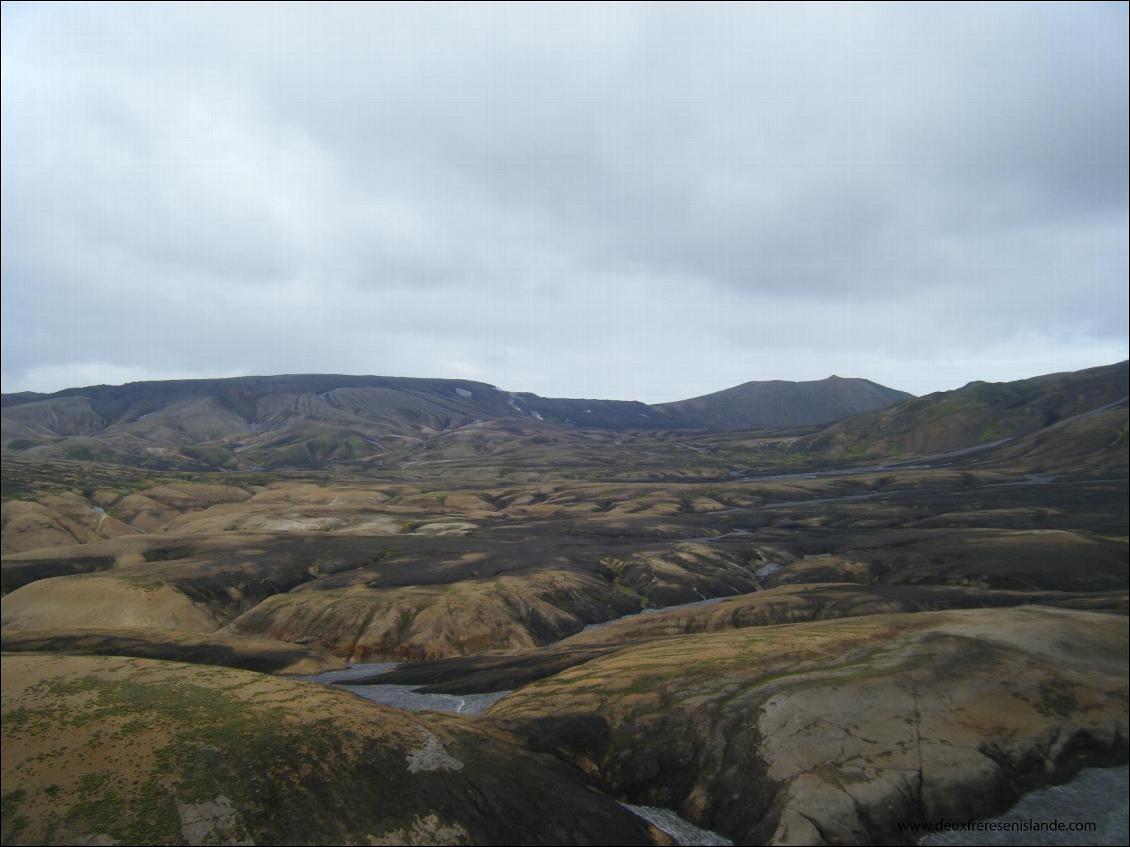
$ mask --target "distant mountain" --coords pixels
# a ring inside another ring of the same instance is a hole
[[[1092,425],[1067,428],[1063,424],[1084,415],[1096,415],[1104,409],[1124,408],[1130,389],[1130,363],[1124,361],[1116,364],[1004,383],[972,382],[959,389],[917,397],[882,410],[853,416],[830,426],[804,441],[805,449],[855,458],[939,453],[1014,439],[1047,430],[1049,435],[1038,440],[1042,450],[1050,449],[1049,444],[1070,440],[1071,434],[1095,430]]]
[[[888,405],[909,396],[865,380],[832,378],[813,383],[752,383],[694,400],[652,406],[632,401],[557,399],[506,391],[475,381],[339,375],[287,375],[146,382],[68,389],[51,394],[25,392],[2,396],[2,440],[5,451],[85,460],[116,461],[155,467],[307,467],[375,455],[394,445],[486,421],[511,420],[535,425],[612,429],[746,429],[812,425]]]
[[[475,381],[338,375],[286,375],[278,376],[147,382],[69,389],[48,395],[24,394],[3,397],[3,442],[6,449],[78,459],[120,461],[158,467],[181,465],[212,467],[282,466],[314,466],[371,455],[404,438],[419,438],[480,421],[513,418],[562,424],[569,415],[584,415],[595,426],[620,428],[642,422],[650,409],[642,403],[554,401],[541,412],[528,407],[534,395],[513,394]]]
[[[476,381],[339,375],[292,375],[147,382],[69,389],[51,394],[20,393],[2,396],[0,439],[5,454],[120,463],[156,469],[201,469],[308,468],[394,455],[407,459],[425,443],[431,447],[444,441],[433,436],[446,433],[457,439],[447,450],[479,449],[490,432],[495,445],[544,442],[552,429],[710,431],[791,429],[788,450],[849,462],[943,453],[1000,442],[993,455],[1011,456],[1027,466],[1064,468],[1076,462],[1115,467],[1124,462],[1129,365],[1125,363],[1004,383],[973,382],[959,389],[916,398],[866,380],[834,377],[812,382],[751,382],[699,398],[655,405],[629,401],[557,399],[507,391]],[[476,426],[484,438],[463,439]],[[797,428],[822,426],[805,434]]]
[[[758,428],[775,429],[827,423],[860,413],[882,409],[913,397],[909,393],[889,388],[865,379],[831,376],[823,380],[802,382],[774,381],[748,382],[741,385],[697,398],[657,405],[653,407],[665,420],[713,430],[736,430]]]

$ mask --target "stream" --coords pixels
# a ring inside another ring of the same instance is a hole
[[[926,845],[1126,845],[1130,839],[1127,796],[1130,789],[1130,768],[1124,766],[1112,768],[1095,768],[1083,770],[1069,783],[1027,793],[1006,814],[988,819],[984,823],[1015,827],[1016,831],[997,830],[933,833],[922,837],[918,844]],[[1055,824],[1094,824],[1095,830],[1088,832],[1024,830],[1025,826]]]
[[[670,836],[677,845],[713,847],[727,847],[734,842],[714,832],[697,827],[670,809],[659,807],[630,805],[622,802],[622,806]]]
[[[918,843],[922,845],[1088,845],[1126,845],[1129,839],[1127,794],[1130,789],[1130,767],[1084,769],[1069,783],[1031,792],[1025,795],[1006,814],[988,819],[984,823],[1014,826],[1016,830],[954,831],[924,835]],[[505,691],[460,695],[418,693],[417,686],[395,685],[349,685],[350,681],[386,672],[398,666],[397,662],[351,664],[348,668],[297,678],[329,686],[339,686],[357,696],[391,707],[414,711],[426,710],[456,714],[478,714],[511,692]],[[621,803],[624,807],[667,834],[679,845],[732,845],[732,841],[717,833],[697,827],[670,809]],[[1033,825],[1053,824],[1093,823],[1096,829],[1086,832],[1032,830]],[[661,608],[643,610],[636,615],[714,604],[728,598],[718,597]],[[625,616],[608,622],[589,625],[586,630],[600,627],[634,616]]]
[[[1012,441],[1011,436],[994,441],[943,453],[919,457],[906,461],[874,465],[781,474],[737,477],[730,481],[739,482],[770,481],[793,479],[812,479],[901,470],[913,470],[930,469],[936,467],[937,463],[990,449]]]
[[[424,686],[390,685],[386,684],[364,685],[350,684],[352,680],[361,679],[387,672],[397,667],[399,663],[385,662],[381,663],[355,663],[345,669],[325,672],[321,674],[297,677],[301,680],[331,686],[339,686],[355,695],[390,707],[413,711],[435,711],[456,714],[478,714],[510,692],[510,690],[460,695],[421,693],[416,689]]]
[[[1003,815],[987,819],[980,823],[1015,827],[1017,831],[998,830],[947,832],[926,835],[919,840],[919,845],[963,847],[968,845],[1125,845],[1130,842],[1127,795],[1130,790],[1130,767],[1084,769],[1069,783],[1029,792]],[[620,804],[671,836],[678,845],[732,845],[732,841],[717,833],[697,827],[670,809]],[[1095,828],[1090,832],[1034,831],[1032,825],[1053,825],[1057,822],[1066,825],[1092,823]]]

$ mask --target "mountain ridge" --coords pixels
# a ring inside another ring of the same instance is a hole
[[[474,380],[314,374],[145,382],[66,389],[55,394],[4,394],[2,445],[5,456],[121,463],[152,468],[254,469],[288,467],[307,468],[386,457],[404,462],[470,460],[492,454],[520,437],[532,446],[549,444],[571,429],[577,446],[587,443],[585,431],[619,444],[617,432],[661,435],[673,445],[686,433],[763,432],[787,452],[843,461],[945,452],[1018,439],[1123,400],[1128,394],[1128,362],[1001,383],[973,381],[959,389],[915,397],[864,379],[833,376],[812,382],[753,381],[696,398],[654,405],[633,401],[546,398],[527,392],[511,392]],[[1119,414],[1105,422],[1079,424],[1075,429],[1100,439],[1099,428],[1117,442]],[[1042,439],[1038,450],[1068,459],[1063,450]]]
[[[494,422],[608,430],[651,429],[757,429],[820,424],[865,409],[874,409],[907,395],[877,386],[856,397],[855,383],[774,383],[772,404],[759,404],[754,394],[766,392],[761,383],[747,383],[724,394],[716,410],[712,399],[698,400],[697,413],[634,401],[541,397],[533,393],[508,391],[474,380],[325,374],[294,374],[187,380],[150,381],[71,388],[49,394],[27,392],[3,395],[3,442],[5,450],[70,458],[152,464],[187,462],[216,467],[292,464],[306,466],[353,459],[384,451],[393,440],[417,439],[460,428]],[[780,398],[781,392],[804,395],[803,403]]]

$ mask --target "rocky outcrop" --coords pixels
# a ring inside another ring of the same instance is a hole
[[[1001,811],[1026,788],[1065,777],[1083,763],[1125,761],[1127,754],[1127,622],[1120,616],[1036,607],[875,616],[680,637],[630,646],[516,691],[490,709],[487,715],[534,739],[544,734],[545,720],[585,717],[607,723],[605,732],[568,733],[550,746],[598,775],[606,789],[636,803],[674,808],[694,823],[745,843],[889,843],[901,841],[896,824],[910,819],[970,819]]]

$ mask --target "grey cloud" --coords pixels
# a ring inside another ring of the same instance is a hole
[[[41,6],[3,6],[3,377],[5,390],[40,387],[33,380],[91,373],[96,362],[117,374],[342,371],[474,376],[516,389],[668,400],[751,379],[862,375],[915,391],[1097,363],[1127,356],[1127,12],[1120,5],[594,5],[489,6],[192,4]]]

